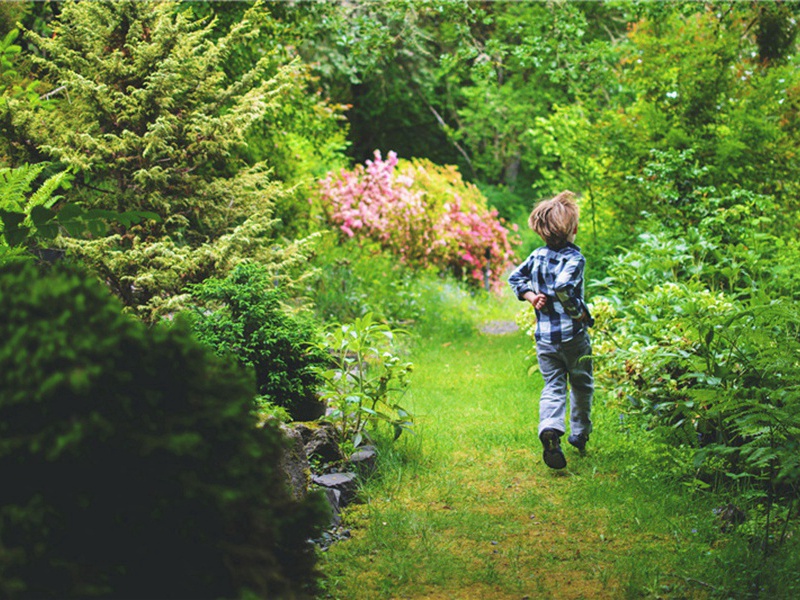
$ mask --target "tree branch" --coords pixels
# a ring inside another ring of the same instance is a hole
[[[451,139],[451,141],[455,147],[464,158],[469,168],[472,175],[475,176],[475,171],[471,160],[464,148],[456,141]],[[432,113],[443,130],[446,131],[447,125],[441,116],[431,104],[420,94],[419,94],[423,101]]]
[[[63,85],[51,91],[40,96],[39,100],[48,100],[52,97],[66,90],[68,86]]]

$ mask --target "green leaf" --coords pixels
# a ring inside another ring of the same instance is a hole
[[[4,228],[8,230],[16,228],[25,220],[26,216],[24,213],[14,211],[0,210],[0,218],[3,222]]]
[[[9,246],[20,246],[29,238],[29,228],[22,226],[17,228],[9,230],[5,230],[3,233],[6,240]]]
[[[32,208],[30,214],[31,221],[40,231],[43,226],[51,221],[56,215],[54,211],[38,204]]]
[[[59,210],[58,215],[60,221],[79,219],[84,218],[86,213],[78,204],[70,203],[66,204]]]
[[[109,226],[103,221],[99,219],[89,219],[86,224],[88,228],[89,232],[92,236],[99,237],[105,234]]]
[[[29,227],[22,225],[26,217],[24,213],[0,210],[0,218],[3,222],[3,234],[9,246],[15,246],[22,245],[27,239],[29,235]]]

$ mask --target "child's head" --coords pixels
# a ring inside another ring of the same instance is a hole
[[[576,234],[579,220],[579,209],[573,192],[567,190],[560,193],[551,199],[540,202],[533,210],[529,218],[528,222],[532,230],[536,232],[545,242],[550,247],[556,249],[563,247],[568,242],[572,242]]]

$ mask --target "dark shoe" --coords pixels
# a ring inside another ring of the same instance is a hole
[[[575,435],[570,435],[567,440],[569,444],[576,448],[579,452],[581,456],[585,456],[585,448],[589,438],[588,434],[582,433]]]
[[[544,447],[543,460],[548,467],[555,469],[562,469],[567,466],[566,460],[560,445],[560,438],[562,434],[558,431],[554,429],[544,429],[540,435],[540,439]]]

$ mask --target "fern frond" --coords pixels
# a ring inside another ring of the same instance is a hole
[[[47,208],[51,208],[61,197],[53,194],[57,189],[69,183],[72,177],[70,171],[62,171],[48,178],[30,197],[24,210],[29,213],[31,209],[35,206],[41,205]]]
[[[33,165],[25,165],[15,168],[6,168],[0,169],[0,209],[16,211],[25,209],[27,202],[26,196],[29,192],[34,181],[41,173],[48,163],[40,163]]]

